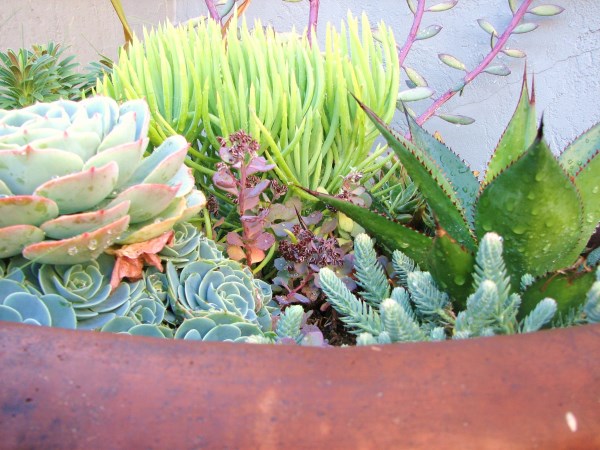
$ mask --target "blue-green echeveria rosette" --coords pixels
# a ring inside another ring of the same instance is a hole
[[[189,222],[183,222],[175,225],[173,229],[174,235],[172,244],[164,247],[158,254],[163,261],[171,261],[178,269],[182,268],[189,263],[198,260],[200,256],[200,251],[201,241],[207,241],[199,229]]]
[[[270,314],[266,306],[271,297],[270,288],[266,283],[254,279],[249,269],[232,260],[201,260],[187,265],[179,274],[172,263],[167,263],[167,277],[169,281],[169,295],[172,308],[177,315],[178,311],[184,318],[190,318],[204,316],[217,312],[223,312],[239,318],[246,322],[258,325],[265,331],[270,330],[271,324]]]
[[[114,317],[126,315],[129,311],[131,306],[131,288],[129,284],[124,282],[120,283],[117,288],[111,291],[110,276],[114,263],[114,258],[104,254],[94,261],[72,265],[53,265],[49,264],[35,265],[32,269],[37,278],[39,289],[42,294],[54,294],[64,299],[74,307],[78,329],[98,329]]]
[[[202,193],[196,190],[192,173],[184,164],[189,145],[182,136],[171,136],[145,157],[150,110],[144,100],[137,100],[118,105],[113,99],[97,96],[78,102],[62,100],[50,103],[40,103],[19,110],[7,111],[0,110],[0,259],[20,254],[39,263],[72,264],[86,262],[96,258],[114,243],[130,244],[145,241],[172,229],[177,222],[184,221],[198,212],[206,202]]]
[[[76,317],[72,305],[60,296],[51,294],[44,295],[29,286],[25,281],[25,277],[19,269],[10,273],[4,273],[0,281],[0,321],[15,322],[43,326],[49,326],[76,329]]]

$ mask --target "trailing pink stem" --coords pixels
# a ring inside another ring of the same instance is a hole
[[[403,46],[399,49],[398,54],[399,66],[402,67],[404,63],[404,61],[416,39],[417,34],[424,14],[425,6],[425,0],[418,0],[417,8],[415,12],[412,26],[408,36]]]
[[[309,0],[310,2],[309,17],[308,28],[307,32],[308,34],[308,41],[311,46],[312,44],[312,37],[313,31],[316,35],[318,17],[319,7],[319,0]]]
[[[209,13],[212,19],[216,20],[217,22],[221,23],[221,18],[217,10],[213,1],[214,0],[205,0]]]
[[[519,23],[523,17],[533,0],[525,0],[514,14],[512,19],[507,28],[498,40],[490,52],[481,62],[476,68],[466,74],[463,80],[465,86],[481,73],[491,62],[504,47],[512,32]],[[441,96],[422,114],[415,120],[420,126],[433,115],[442,105],[461,90],[450,89]]]

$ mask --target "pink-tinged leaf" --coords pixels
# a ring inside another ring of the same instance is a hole
[[[242,223],[245,238],[250,240],[257,236],[261,232],[265,229],[267,222],[268,210],[263,210],[256,216],[242,216],[240,219]]]
[[[274,243],[275,243],[275,239],[274,236],[267,232],[262,232],[255,240],[254,245],[255,247],[260,249],[266,251],[271,248]]]
[[[219,170],[213,174],[213,182],[218,188],[234,195],[237,197],[239,194],[238,192],[237,181],[232,174],[227,171],[223,170]]]
[[[255,263],[261,262],[265,257],[266,256],[264,252],[258,248],[252,247],[249,251],[249,257],[247,261],[247,265],[251,265]]]
[[[230,164],[235,165],[236,168],[240,168],[239,167],[240,158],[232,152],[230,147],[224,146],[222,146],[219,150],[219,154],[223,162]]]
[[[229,232],[227,235],[227,243],[230,245],[238,246],[242,246],[245,244],[244,243],[242,239],[238,233],[233,232]]]
[[[242,248],[238,246],[228,246],[227,249],[227,253],[229,257],[230,258],[236,261],[238,261],[243,260],[246,256],[246,255]]]
[[[113,290],[119,285],[122,279],[127,278],[133,282],[142,278],[144,264],[154,266],[162,273],[163,269],[160,258],[156,255],[167,245],[172,244],[174,237],[174,231],[169,231],[155,238],[142,242],[123,246],[117,250],[108,249],[107,253],[112,254],[116,256],[116,260],[111,277],[111,286]]]
[[[259,202],[259,197],[262,192],[269,186],[271,180],[263,180],[250,189],[244,189],[240,197],[239,205],[242,212],[249,210],[251,210],[257,206]]]
[[[266,159],[263,157],[253,157],[247,167],[247,175],[250,175],[261,172],[266,172],[275,168],[275,164],[268,164]]]

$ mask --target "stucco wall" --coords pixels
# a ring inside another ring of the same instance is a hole
[[[544,18],[528,15],[527,20],[541,24],[535,32],[512,37],[508,45],[527,52],[528,73],[535,75],[538,114],[544,113],[548,141],[556,152],[572,139],[600,120],[600,4],[597,0],[554,0],[566,8],[564,13],[556,17]],[[117,46],[123,41],[122,30],[109,1],[53,0],[0,0],[0,50],[52,40],[70,45],[80,62],[85,63],[95,59],[97,52],[115,58]],[[477,169],[482,169],[515,107],[525,61],[500,56],[514,73],[504,78],[483,75],[466,88],[462,97],[455,97],[443,107],[442,112],[471,116],[477,120],[473,125],[458,127],[434,118],[426,123],[427,129],[440,131],[446,142]],[[485,18],[501,31],[511,19],[506,0],[461,0],[452,11],[425,14],[424,25],[436,23],[444,27],[440,34],[432,39],[416,43],[406,62],[426,77],[431,86],[439,95],[461,78],[461,73],[442,65],[437,58],[437,53],[451,53],[466,63],[468,67],[474,67],[488,52],[488,36],[476,23],[477,18]],[[382,0],[367,2],[322,0],[319,21],[321,32],[326,22],[339,23],[349,9],[358,14],[364,9],[374,23],[382,19],[395,30],[397,42],[403,43],[411,24],[412,17],[404,1]],[[131,24],[139,31],[143,25],[151,25],[167,17],[174,21],[181,21],[206,13],[203,0],[122,0]],[[308,15],[308,1],[289,3],[278,0],[253,0],[246,14],[251,19],[258,17],[282,31],[305,26]],[[414,106],[417,112],[424,110],[428,103],[424,101]]]

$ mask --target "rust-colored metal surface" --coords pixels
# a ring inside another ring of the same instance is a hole
[[[295,347],[186,342],[62,330],[4,323],[0,324],[0,448],[72,449],[204,448],[293,449],[355,449],[448,448],[457,449],[600,448],[600,325],[549,331],[529,335],[479,339],[457,342],[392,345],[375,347],[316,349]]]

